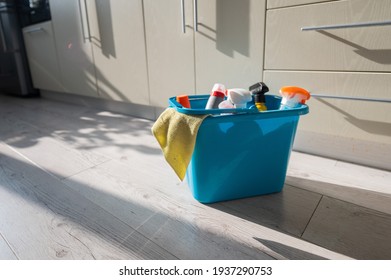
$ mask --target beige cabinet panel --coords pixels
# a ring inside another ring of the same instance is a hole
[[[300,5],[307,4],[311,4],[323,2],[337,1],[335,0],[267,0],[267,9],[269,9],[285,7]]]
[[[184,0],[185,8],[185,33],[182,32],[182,18],[181,1],[177,0],[167,0],[163,1],[149,0],[144,0],[145,25],[146,33],[147,50],[149,77],[150,97],[150,104],[154,106],[163,107],[167,107],[169,97],[184,94],[195,94],[194,57],[194,44],[192,22],[193,17],[192,0]]]
[[[51,22],[46,22],[26,27],[23,30],[23,34],[29,65],[34,87],[40,89],[56,91],[62,91],[61,78],[58,63]]]
[[[218,82],[226,85],[226,87],[239,87],[246,88],[262,79],[264,25],[266,2],[263,0],[198,0],[198,30],[195,34],[196,89],[198,93],[209,93],[214,83]]]
[[[307,5],[282,9],[269,10],[267,13],[265,59],[265,69],[300,70],[362,71],[391,71],[391,26],[380,26],[338,29],[319,31],[301,31],[301,27],[332,25],[387,21],[391,21],[391,0],[378,0],[374,1],[360,0],[350,0],[346,1],[339,1],[327,2],[314,5]]]
[[[294,145],[295,149],[306,152],[386,169],[391,169],[391,103],[361,101],[326,98],[311,98],[307,103],[310,109],[310,113],[300,119],[299,125]],[[346,73],[291,71],[264,71],[264,80],[270,87],[272,93],[278,93],[279,88],[286,85],[298,85],[307,89],[314,94],[337,96],[359,97],[391,99],[390,89],[391,85],[391,73]]]
[[[182,30],[183,20],[181,10],[181,1],[174,0],[164,1],[144,0],[147,50],[151,104],[156,106],[167,107],[167,97],[183,94],[208,94],[216,82],[222,83],[229,87],[247,87],[262,79],[264,21],[266,4],[265,0],[200,0],[196,1],[198,5],[194,7],[194,1],[184,0],[184,10],[185,34]],[[194,29],[194,12],[196,8],[198,16],[197,30]]]
[[[92,52],[91,39],[89,32],[87,10],[82,0],[50,0],[50,5],[52,17],[53,28],[57,50],[63,86],[65,92],[89,96],[98,96],[96,86],[96,78]]]
[[[100,96],[104,98],[119,101],[123,101],[147,105],[149,105],[147,66],[142,4],[142,0],[98,0],[94,1],[88,1],[88,14],[96,73],[98,90]]]

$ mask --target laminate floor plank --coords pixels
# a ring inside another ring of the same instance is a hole
[[[7,242],[4,238],[4,237],[0,232],[0,260],[17,260],[18,258],[9,246]]]
[[[286,183],[296,187],[308,190],[331,197],[389,214],[391,215],[391,172],[339,161],[301,153],[295,152],[291,156],[287,173]]]
[[[0,212],[1,221],[0,230],[20,259],[104,259],[176,259],[176,257],[157,245],[133,228],[109,213],[99,206],[68,187],[57,178],[27,161],[7,146],[0,142],[0,192],[1,203]]]
[[[327,197],[323,197],[308,226],[303,235],[304,239],[357,259],[391,259],[391,215],[376,211],[335,199]]]
[[[134,154],[142,154],[146,156],[154,156],[162,154],[151,135],[151,130],[152,122],[150,121],[105,111],[90,109],[84,112],[77,106],[68,105],[64,108],[60,105],[61,110],[56,111],[56,102],[44,100],[41,101],[47,105],[40,109],[34,108],[37,106],[24,106],[21,110],[16,104],[8,105],[3,114],[6,114],[15,121],[23,122],[40,131],[42,135],[53,137],[55,139],[80,150],[89,151],[94,150],[94,152],[103,154],[107,157],[123,160],[132,160]]]
[[[185,183],[179,183],[175,176],[166,176],[168,167],[164,164],[154,165],[149,162],[139,162],[129,165],[113,160],[67,178],[64,182],[78,192],[101,206],[110,213],[131,225],[161,246],[175,255],[182,259],[196,258],[220,258],[267,259],[271,257],[284,260],[285,256],[280,254],[278,247],[276,252],[264,245],[261,240],[270,240],[278,244],[285,244],[293,248],[302,248],[303,255],[296,254],[297,258],[311,255],[323,258],[346,258],[346,256],[335,254],[328,250],[306,242],[278,231],[272,226],[254,222],[230,211],[226,211],[213,205],[205,205],[198,202],[193,198]],[[149,209],[148,213],[155,213],[148,222],[141,225],[133,216],[142,216],[137,210]],[[102,197],[96,196],[97,192],[107,192],[109,189],[112,194],[112,201],[104,201]],[[127,204],[140,206],[127,210]],[[314,205],[319,197],[315,196]],[[275,204],[275,209],[282,205]]]
[[[64,178],[72,175],[108,160],[109,158],[94,152],[86,150],[78,150],[70,147],[54,139],[51,135],[45,134],[41,131],[32,127],[28,124],[9,115],[3,116],[0,131],[0,140],[4,141],[5,143],[37,165],[50,172],[54,175],[60,178]]]
[[[273,194],[243,199],[224,202],[216,204],[215,208],[237,214],[245,219],[249,219],[253,222],[269,226],[296,236],[301,237],[306,227],[322,196],[316,193],[285,185],[282,192]]]
[[[68,178],[64,182],[77,192],[98,204],[113,215],[130,225],[165,249],[181,259],[228,259],[270,259],[272,258],[261,250],[250,245],[243,244],[230,237],[224,237],[215,232],[210,232],[201,221],[208,220],[196,215],[187,217],[186,205],[192,208],[204,207],[194,201],[186,187],[178,183],[175,178],[167,180],[160,177],[145,179],[149,171],[154,171],[140,163],[129,166],[113,160],[102,165],[85,171]],[[103,195],[110,190],[110,197]],[[167,186],[167,189],[160,189],[161,186]],[[157,176],[157,172],[152,172]]]

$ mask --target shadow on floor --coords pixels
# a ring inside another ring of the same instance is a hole
[[[10,212],[17,212],[28,220],[16,219],[10,216],[4,219],[0,231],[15,252],[20,252],[19,258],[25,258],[26,252],[20,251],[18,240],[29,242],[31,231],[43,232],[41,228],[51,227],[50,233],[61,236],[58,244],[55,240],[45,240],[46,235],[41,237],[40,244],[32,244],[32,248],[38,249],[37,259],[59,258],[72,258],[103,259],[110,255],[102,255],[101,244],[91,244],[90,235],[105,240],[104,244],[109,243],[112,250],[120,252],[125,259],[274,259],[258,248],[247,246],[232,239],[206,231],[177,217],[158,211],[153,207],[146,206],[162,199],[157,192],[146,187],[134,186],[130,181],[121,187],[127,188],[128,199],[99,190],[80,182],[68,179],[66,185],[52,175],[34,165],[8,155],[9,151],[0,143],[3,147],[0,156],[0,189],[4,192],[13,194],[17,201],[21,199],[46,210],[41,210],[36,213],[24,213],[25,209],[10,201],[2,202],[2,210]],[[47,221],[41,219],[40,211],[45,213],[50,212],[55,214],[48,226]],[[45,250],[39,248],[49,246],[55,252],[53,256],[45,255]],[[140,204],[128,198],[140,196],[145,204]],[[70,244],[65,241],[70,237],[75,240]],[[16,234],[13,225],[20,229]],[[82,250],[86,252],[77,252],[72,249]],[[82,244],[77,246],[73,243]],[[30,252],[26,255],[35,254]]]
[[[272,250],[277,253],[291,260],[326,260],[326,258],[324,258],[318,255],[312,254],[303,250],[302,250],[273,241],[254,237],[254,239],[258,241]]]

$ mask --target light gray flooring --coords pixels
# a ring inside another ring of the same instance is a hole
[[[281,193],[206,205],[197,202],[192,196],[185,183],[180,182],[164,160],[158,145],[150,132],[153,122],[120,114],[57,102],[45,99],[24,99],[0,95],[0,259],[347,259],[351,258],[368,259],[391,259],[391,213],[388,194],[349,185],[341,197],[335,189],[341,185],[316,179],[311,173],[300,177],[300,164],[315,159],[298,153],[293,153],[286,185]],[[389,178],[389,172],[381,171],[381,178]],[[346,190],[358,199],[349,199]],[[379,209],[370,205],[383,205]]]

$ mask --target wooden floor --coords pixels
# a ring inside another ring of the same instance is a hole
[[[0,259],[350,259],[391,259],[391,176],[389,172],[351,165],[298,153],[292,153],[286,184],[282,193],[207,205],[197,202],[192,196],[186,184],[180,182],[165,161],[150,131],[153,122],[119,114],[37,98],[24,99],[0,95]]]

